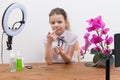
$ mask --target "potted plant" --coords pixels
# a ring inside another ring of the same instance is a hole
[[[87,21],[89,25],[86,29],[87,31],[84,36],[85,44],[85,45],[80,48],[80,53],[82,56],[83,59],[84,57],[84,56],[88,50],[90,54],[94,54],[93,60],[93,64],[85,64],[88,66],[93,66],[104,67],[105,65],[106,60],[105,59],[109,57],[110,57],[110,64],[113,64],[113,56],[111,56],[112,52],[112,49],[110,49],[110,45],[113,41],[113,38],[112,37],[108,35],[108,33],[110,29],[105,27],[105,23],[102,21],[102,17],[100,16],[97,17],[92,19],[87,20]],[[92,48],[89,47],[92,46]]]

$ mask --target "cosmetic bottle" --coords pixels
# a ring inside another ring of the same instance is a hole
[[[10,55],[9,53],[10,56],[9,57],[10,68],[10,72],[15,72],[16,70],[16,56],[14,52],[12,51],[14,50],[9,50]]]
[[[23,65],[22,61],[22,58],[20,54],[20,51],[18,51],[17,54],[16,65],[17,71],[22,71],[23,68],[22,63]]]

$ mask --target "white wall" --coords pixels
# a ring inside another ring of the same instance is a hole
[[[43,39],[45,34],[51,29],[48,21],[49,17],[48,16],[51,9],[57,7],[61,7],[65,9],[68,14],[71,26],[71,30],[78,35],[80,45],[84,45],[84,41],[83,36],[86,31],[85,29],[88,25],[86,21],[88,19],[96,17],[100,15],[102,16],[105,23],[106,23],[106,27],[108,27],[111,29],[109,34],[113,36],[116,33],[120,32],[120,28],[119,30],[120,24],[120,8],[119,10],[120,4],[120,0],[0,0],[0,39],[1,37],[3,32],[1,22],[4,11],[11,3],[17,2],[24,5],[26,7],[27,13],[27,20],[26,25],[21,33],[13,37],[13,48],[14,52],[18,52],[16,51],[19,50],[21,51],[21,55],[25,58],[25,62],[44,62],[44,50]],[[7,36],[5,34],[3,43],[4,47],[4,63],[7,63],[8,61],[8,54],[6,48],[6,41]],[[90,61],[92,60],[92,56],[88,54],[86,54],[85,59],[82,61]],[[114,46],[112,45],[111,47],[113,48]],[[1,59],[0,62],[1,64]],[[1,42],[1,38],[0,40]]]

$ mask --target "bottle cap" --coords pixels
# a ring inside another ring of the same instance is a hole
[[[20,51],[17,51],[17,56],[20,57]]]

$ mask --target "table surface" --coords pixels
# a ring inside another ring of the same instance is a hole
[[[105,80],[106,75],[105,72],[105,68],[89,67],[84,66],[84,63],[80,62],[79,63],[63,64],[56,64],[48,65],[45,63],[31,63],[30,66],[31,64],[33,68],[31,69],[27,69],[25,67],[22,71],[10,72],[9,65],[7,64],[0,64],[0,80]],[[110,73],[110,80],[120,80],[120,69],[118,66],[117,68],[113,66],[111,66]]]

